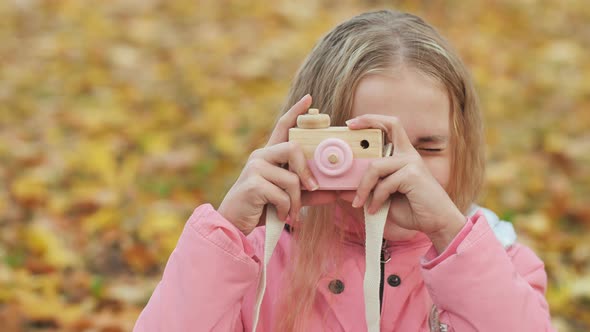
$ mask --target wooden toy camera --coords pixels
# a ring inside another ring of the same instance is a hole
[[[289,141],[295,141],[302,147],[307,162],[319,185],[319,190],[356,190],[371,161],[391,154],[391,143],[384,145],[384,133],[379,129],[371,129],[351,130],[346,127],[330,127],[330,117],[326,114],[320,114],[318,109],[309,109],[307,114],[299,115],[297,119],[297,127],[289,129]]]

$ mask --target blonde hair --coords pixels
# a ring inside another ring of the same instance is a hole
[[[310,93],[313,98],[314,107],[331,116],[333,125],[344,125],[344,121],[351,117],[354,91],[362,78],[371,73],[390,72],[398,68],[412,69],[432,77],[447,89],[451,106],[450,119],[452,155],[451,160],[451,179],[446,191],[459,209],[464,213],[476,198],[482,183],[484,168],[484,151],[481,115],[474,86],[465,66],[444,38],[432,27],[415,15],[387,10],[361,14],[337,26],[319,41],[302,65],[296,75],[281,113],[285,112],[305,94]],[[287,274],[287,289],[281,300],[278,330],[296,331],[305,330],[305,318],[309,317],[314,305],[318,280],[334,265],[338,240],[342,237],[341,230],[332,221],[333,206],[306,207],[303,217],[305,222],[295,225],[293,232],[293,254],[291,267]]]

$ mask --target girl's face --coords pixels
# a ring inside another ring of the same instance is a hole
[[[443,188],[447,191],[450,175],[451,154],[449,121],[450,117],[450,100],[442,84],[419,72],[411,69],[401,68],[392,71],[392,75],[380,74],[372,74],[362,79],[355,92],[352,113],[352,117],[370,113],[397,117],[401,122],[408,136],[414,147],[420,154],[429,170]],[[417,233],[403,229],[396,225],[394,221],[387,223],[384,238],[393,241],[409,239]],[[363,208],[355,209],[349,204],[340,204],[358,220],[363,220]],[[348,201],[348,197],[340,197]]]

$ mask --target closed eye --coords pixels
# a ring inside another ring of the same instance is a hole
[[[418,148],[418,150],[420,150],[430,152],[440,152],[444,150],[441,148]]]

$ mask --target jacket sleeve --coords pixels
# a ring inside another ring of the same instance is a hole
[[[437,256],[435,249],[431,248],[424,257],[422,263],[422,274],[429,293],[440,313],[440,322],[448,325],[448,331],[481,331],[515,331],[528,332],[553,331],[548,305],[544,297],[547,281],[543,262],[528,248],[519,244],[512,245],[507,251],[498,241],[483,214],[479,213],[470,218],[463,229],[444,252]]]
[[[134,331],[243,331],[240,312],[243,298],[247,291],[257,283],[259,271],[259,261],[254,254],[253,248],[242,233],[213,209],[211,205],[207,204],[198,207],[187,222],[175,249],[168,260],[162,278],[135,324]]]

